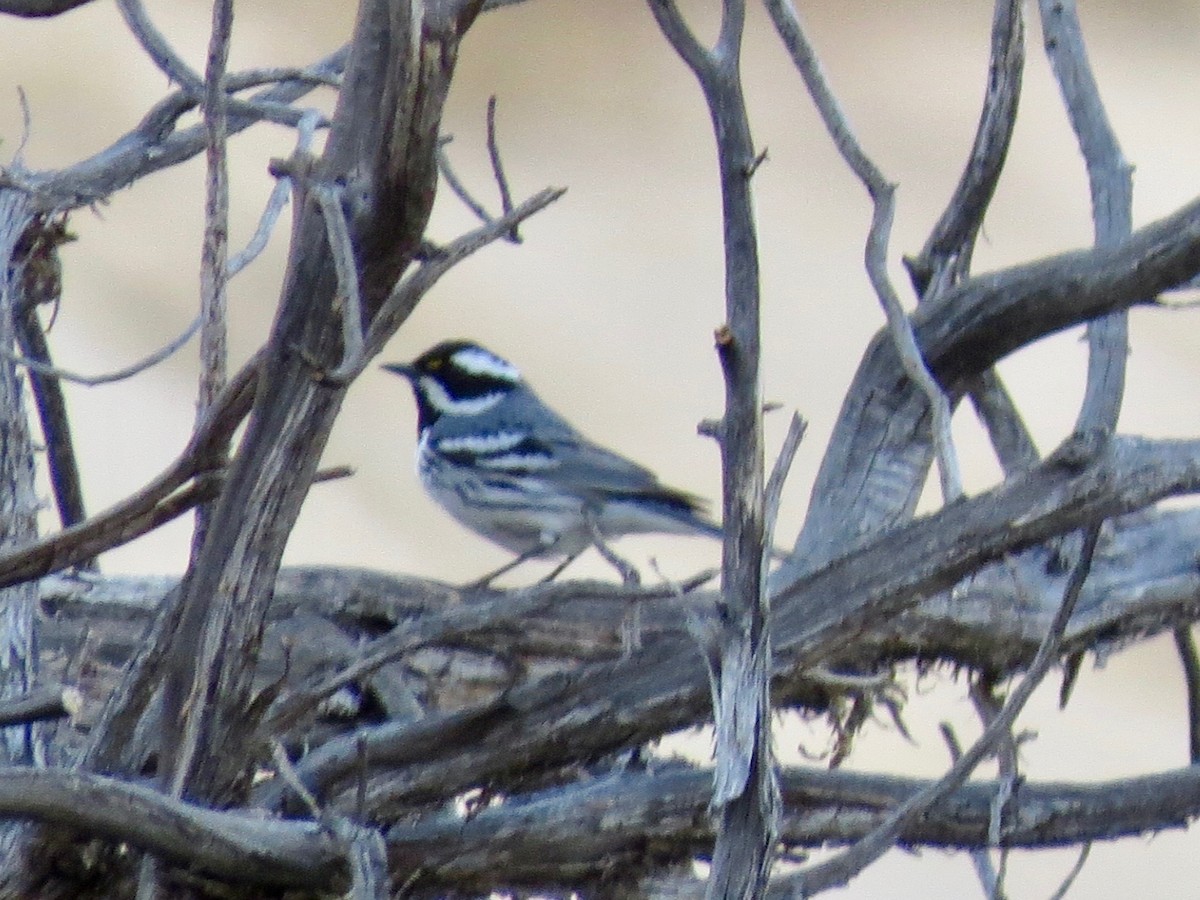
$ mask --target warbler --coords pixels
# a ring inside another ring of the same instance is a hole
[[[418,408],[417,472],[427,494],[463,525],[517,555],[515,560],[485,581],[532,557],[564,558],[559,570],[594,543],[630,534],[654,532],[721,536],[721,529],[705,515],[705,504],[695,495],[663,485],[652,471],[589,440],[539,398],[514,365],[472,341],[454,340],[440,343],[407,364],[388,364],[384,368],[410,381]]]

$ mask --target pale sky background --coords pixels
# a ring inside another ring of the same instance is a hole
[[[549,184],[569,186],[567,197],[525,227],[523,246],[493,245],[445,278],[395,339],[385,358],[407,360],[443,337],[473,337],[514,361],[546,399],[593,437],[657,469],[668,482],[716,499],[720,469],[715,447],[694,434],[697,420],[720,413],[723,389],[710,338],[722,315],[722,264],[714,149],[700,92],[639,2],[534,1],[485,16],[466,41],[445,122],[456,167],[482,198],[493,196],[482,134],[486,96],[498,94],[501,147],[518,198]],[[882,316],[860,265],[870,210],[865,193],[841,164],[761,10],[752,4],[743,65],[755,139],[771,156],[755,177],[763,269],[765,394],[811,421],[786,497],[779,536],[792,538],[844,391]],[[891,253],[896,284],[911,302],[899,257],[918,250],[958,177],[984,93],[990,2],[832,0],[799,4],[831,82],[865,147],[900,190]],[[124,366],[170,340],[192,320],[197,300],[203,165],[197,160],[71,218],[80,240],[65,250],[66,290],[51,339],[60,364],[92,375]],[[404,383],[373,369],[353,388],[326,454],[326,464],[355,466],[355,478],[315,487],[288,549],[288,562],[346,564],[465,581],[503,562],[506,555],[458,527],[424,499],[412,470],[416,412]],[[0,154],[11,155],[21,130],[17,86],[26,91],[33,121],[24,159],[34,169],[70,164],[128,131],[169,86],[136,49],[113,4],[102,1],[45,23],[0,19]],[[1081,11],[1101,89],[1135,178],[1136,226],[1177,209],[1200,191],[1200,3],[1088,2]],[[1185,764],[1184,702],[1177,662],[1166,640],[1111,656],[1103,672],[1086,667],[1068,711],[1057,712],[1052,683],[1021,721],[1039,737],[1023,749],[1024,775],[1035,780],[1109,778]],[[1025,261],[1092,241],[1085,174],[1041,49],[1039,20],[1030,6],[1026,86],[1011,158],[977,252],[976,271]],[[121,385],[69,391],[88,503],[96,511],[140,487],[174,458],[192,425],[196,350],[190,346],[169,363]],[[1200,370],[1195,361],[1200,312],[1138,311],[1132,316],[1133,349],[1122,430],[1163,436],[1200,434]],[[1095,848],[1071,897],[1193,897],[1200,870],[1200,835],[1175,832]],[[335,48],[349,35],[354,3],[261,2],[238,5],[231,68],[306,63]],[[975,732],[963,684],[942,673],[914,687],[907,714],[918,746],[907,745],[881,724],[869,727],[850,765],[933,776],[946,762],[936,723],[950,718],[965,741]],[[1074,421],[1085,369],[1077,332],[1022,352],[1001,367],[1044,451],[1052,449]],[[833,897],[953,898],[981,896],[967,856],[893,853]],[[290,153],[292,138],[283,128],[263,127],[233,140],[233,245],[249,237],[270,188],[266,161]],[[287,235],[286,221],[264,256],[232,288],[233,349],[240,361],[262,343],[276,303]],[[104,558],[110,572],[178,572],[186,559],[187,527],[181,523]],[[210,12],[205,2],[148,3],[158,26],[195,66],[202,67]],[[1046,898],[1073,864],[1073,851],[1015,855],[1007,877],[1012,898]],[[718,548],[703,541],[653,538],[625,543],[638,563],[654,555],[675,576],[715,563]],[[955,420],[970,491],[992,484],[998,472],[968,410]],[[474,223],[446,191],[430,228],[434,240],[447,240]],[[794,761],[798,741],[820,750],[825,738],[812,728],[781,730],[780,755]],[[768,420],[769,447],[778,446],[788,414]],[[574,573],[608,575],[595,563]]]

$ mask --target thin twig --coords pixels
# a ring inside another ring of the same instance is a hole
[[[547,188],[517,206],[510,215],[483,225],[461,236],[405,275],[395,286],[373,320],[366,336],[362,361],[363,366],[378,353],[413,309],[421,297],[451,268],[463,259],[504,236],[514,224],[519,224],[557,200],[565,193],[566,188]]]
[[[967,275],[975,242],[1005,163],[1018,110],[1024,62],[1024,29],[1021,0],[996,0],[993,18],[987,84],[979,121],[968,161],[951,198],[918,256],[903,259],[917,293],[923,301],[936,296]]]
[[[358,267],[339,191],[331,185],[318,182],[308,185],[309,191],[316,199],[320,208],[338,283],[338,296],[342,326],[343,356],[341,363],[327,375],[331,380],[341,381],[362,370],[367,361],[363,358],[363,324]]]
[[[1045,47],[1087,168],[1097,246],[1113,246],[1127,239],[1132,229],[1132,167],[1125,159],[1105,110],[1090,64],[1074,0],[1039,0]],[[1075,425],[1075,431],[1110,434],[1115,430],[1123,399],[1128,351],[1128,315],[1121,311],[1090,322],[1087,329],[1089,356],[1085,395]]]
[[[986,849],[975,849],[970,851],[971,860],[985,896],[989,900],[1004,900],[1002,882],[992,862]],[[939,724],[939,730],[947,746],[951,761],[956,762],[962,757],[962,747],[953,728],[947,721]]]
[[[300,799],[307,810],[311,819],[316,822],[321,823],[325,821],[324,813],[315,797],[302,782],[283,746],[278,740],[272,739],[270,743],[272,759],[275,764],[277,775],[282,778],[294,796]]]
[[[198,102],[205,95],[205,84],[198,73],[193,70],[174,49],[153,23],[140,0],[118,0],[118,7],[127,26],[148,56],[170,81],[179,85]]]
[[[153,23],[141,0],[118,0],[118,7],[128,27],[149,57],[171,82],[179,85],[190,106],[203,105],[207,83],[190,67]],[[302,113],[287,106],[266,100],[247,101],[230,98],[226,101],[228,110],[239,115],[250,115],[280,124],[294,125]]]
[[[71,238],[66,229],[65,219],[38,216],[18,242],[12,263],[20,267],[21,298],[12,313],[12,322],[20,351],[24,356],[48,365],[52,364],[50,348],[37,310],[46,304],[56,309],[61,297],[61,267],[58,246]],[[51,484],[62,527],[69,527],[87,518],[81,479],[65,398],[59,380],[34,371],[29,378],[46,449]],[[94,568],[94,559],[84,562],[86,568]]]
[[[469,210],[484,224],[490,224],[494,219],[483,205],[474,197],[459,178],[451,163],[446,148],[450,139],[439,142],[437,150],[437,162],[440,173],[452,191]]]
[[[34,372],[53,377],[60,380],[87,386],[94,386],[122,381],[137,375],[170,357],[188,343],[201,327],[202,320],[199,314],[185,329],[182,333],[167,344],[137,362],[117,370],[97,376],[90,376],[13,353],[7,349],[0,346],[0,355]]]
[[[229,259],[227,266],[227,278],[231,279],[238,274],[263,252],[278,220],[292,192],[291,181],[282,177],[276,183],[253,234],[243,249]],[[297,141],[292,157],[309,154],[323,115],[318,110],[307,110],[297,126]]]
[[[64,169],[37,173],[19,172],[11,168],[0,173],[0,185],[24,191],[34,196],[41,209],[62,211],[93,204],[149,174],[178,164],[205,150],[205,139],[203,123],[177,130],[179,118],[198,105],[200,99],[176,92],[152,109],[135,128],[92,156]],[[286,105],[309,93],[315,86],[339,79],[348,58],[349,48],[343,47],[302,70],[302,75],[280,81],[255,94],[249,101],[230,101],[229,134],[237,133],[262,120],[282,121],[291,126],[298,125],[307,112]],[[263,70],[253,70],[250,82],[264,74]],[[238,75],[229,78],[230,86],[239,83]]]
[[[1021,0],[996,0],[993,14],[987,84],[982,108],[971,152],[954,193],[917,257],[903,259],[920,302],[932,300],[958,284],[969,275],[975,243],[1004,166],[1018,111],[1025,57],[1023,12]],[[984,426],[1006,476],[1032,467],[1039,458],[1035,445],[997,370],[983,372],[969,387],[970,400]]]
[[[83,704],[83,696],[77,688],[59,685],[43,685],[21,696],[8,697],[0,700],[0,727],[6,727],[38,721],[67,717],[75,717],[81,712]]]
[[[814,50],[805,34],[790,0],[766,0],[767,9],[780,36],[814,101],[839,153],[866,188],[875,206],[866,243],[865,258],[868,277],[884,310],[890,332],[905,373],[919,386],[930,404],[932,438],[939,465],[943,498],[947,504],[962,497],[962,479],[951,432],[951,409],[948,400],[929,371],[916,343],[911,324],[887,273],[889,239],[895,208],[895,188],[867,156],[852,131],[822,72]]]
[[[1189,761],[1193,764],[1200,763],[1200,660],[1191,626],[1182,626],[1173,630],[1173,637],[1184,674],[1187,698],[1187,708]]]
[[[1064,900],[1070,889],[1085,865],[1090,853],[1093,844],[1089,841],[1082,846],[1077,860],[1056,891],[1050,896],[1048,900]]]
[[[488,100],[486,117],[487,135],[487,147],[493,173],[500,194],[502,215],[509,216],[513,209],[512,197],[507,178],[502,162],[497,139],[495,123],[497,99],[495,95],[491,95]],[[513,243],[520,244],[522,239],[515,224],[508,234],[508,240]]]
[[[764,519],[763,564],[765,568],[769,562],[774,549],[774,536],[783,489],[796,454],[807,428],[807,423],[799,414],[794,413],[779,452],[764,490]]]

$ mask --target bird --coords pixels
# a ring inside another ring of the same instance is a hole
[[[533,557],[563,560],[545,580],[550,580],[591,545],[626,574],[607,551],[606,540],[636,533],[671,533],[722,537],[722,529],[707,516],[704,502],[693,494],[664,485],[652,471],[588,439],[536,395],[516,366],[477,343],[459,339],[440,342],[410,363],[388,363],[382,368],[408,380],[418,406],[416,464],[420,481],[431,498],[462,525],[516,555],[514,560],[476,583],[484,584]]]

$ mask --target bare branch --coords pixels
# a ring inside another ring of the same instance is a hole
[[[520,204],[510,214],[483,225],[473,231],[461,236],[404,276],[397,284],[379,311],[367,332],[363,364],[378,353],[415,307],[417,303],[447,271],[459,262],[508,233],[513,228],[560,198],[566,193],[566,188],[547,188]]]
[[[1050,896],[1049,900],[1064,900],[1089,857],[1092,846],[1092,842],[1087,842],[1082,847],[1075,863],[1056,891]]]
[[[1119,437],[1098,449],[1090,462],[1078,467],[1079,454],[1067,449],[1001,487],[895,529],[839,561],[817,570],[773,596],[776,697],[780,703],[806,684],[791,677],[793,672],[832,662],[872,632],[873,624],[890,621],[924,597],[946,590],[985,563],[1101,519],[1141,508],[1168,494],[1200,491],[1200,453],[1195,442],[1148,442]],[[643,649],[625,658],[582,667],[570,681],[515,686],[503,698],[504,714],[487,704],[475,709],[429,716],[418,723],[389,723],[361,730],[354,739],[335,739],[298,762],[297,769],[318,796],[338,788],[355,768],[357,740],[365,740],[371,764],[379,772],[368,792],[368,807],[378,814],[404,806],[406,798],[437,792],[452,794],[480,784],[494,784],[511,770],[513,755],[549,767],[582,754],[593,756],[638,744],[703,720],[709,712],[708,687],[703,662],[686,629],[643,634]]]
[[[216,0],[213,5],[211,29],[203,89],[202,115],[206,140],[206,165],[204,221],[200,266],[200,371],[197,400],[196,426],[200,425],[226,383],[228,362],[228,267],[229,201],[228,170],[226,153],[228,118],[225,78],[233,20],[232,0]],[[193,555],[200,549],[209,526],[212,510],[211,503],[204,502],[197,506],[191,545]],[[214,449],[222,460],[228,457],[228,445]]]
[[[964,783],[977,766],[1004,736],[1057,657],[1060,641],[1090,570],[1101,527],[1099,522],[1088,527],[1079,561],[1068,579],[1061,606],[1026,675],[1008,696],[1003,707],[988,725],[972,747],[955,762],[943,777],[899,806],[867,836],[834,858],[778,880],[772,887],[771,895],[779,897],[807,897],[836,885],[842,885],[889,849],[897,840],[906,824],[921,816],[934,804],[944,799]]]
[[[1187,695],[1187,711],[1189,759],[1193,763],[1200,763],[1200,654],[1197,650],[1191,626],[1181,626],[1173,630],[1173,636],[1183,671]]]
[[[23,354],[45,365],[51,365],[51,354],[37,309],[47,304],[56,309],[61,297],[61,267],[58,246],[72,238],[66,229],[65,219],[37,217],[19,241],[14,251],[13,264],[19,269],[22,286],[18,309],[13,309],[13,323],[18,346]],[[30,381],[46,448],[52,486],[61,524],[65,527],[76,524],[86,518],[81,480],[64,395],[57,379],[33,372]]]
[[[1033,339],[1030,331],[1045,335],[1141,301],[1192,277],[1200,266],[1200,201],[1194,200],[1172,215],[1140,229],[1119,246],[1077,251],[969,279],[939,298],[920,305],[911,316],[923,357],[950,394],[958,396],[975,375]],[[915,507],[928,465],[927,398],[902,376],[904,371],[886,334],[873,340],[852,383],[813,488],[810,509],[787,571],[818,566],[872,535],[909,519]]]
[[[387,833],[388,852],[399,877],[411,873],[413,886],[437,897],[439,886],[475,893],[505,889],[566,893],[603,881],[619,896],[637,896],[620,878],[631,881],[673,862],[686,863],[708,852],[714,834],[704,814],[711,770],[664,766],[655,771],[615,773],[482,809],[468,819],[452,813],[433,814],[391,827]],[[1147,827],[1185,828],[1200,809],[1200,768],[1189,768],[1105,783],[1023,783],[1003,839],[1006,847],[1044,847],[1143,834]],[[920,779],[810,768],[781,771],[784,808],[780,839],[789,849],[848,843],[863,835],[896,805],[930,784]],[[986,848],[990,798],[997,788],[992,781],[971,781],[907,826],[900,839],[904,847]]]
[[[200,329],[203,319],[198,315],[181,333],[167,344],[134,363],[112,372],[92,376],[79,373],[33,358],[29,355],[19,356],[0,346],[0,356],[11,360],[35,373],[55,379],[92,387],[122,381],[142,373],[173,355],[190,341]]]
[[[492,222],[493,218],[487,210],[470,192],[459,178],[450,161],[446,148],[450,139],[446,138],[439,146],[437,151],[439,172],[452,191],[469,210],[484,224]]]
[[[760,359],[760,288],[758,246],[750,183],[757,162],[741,85],[740,57],[745,14],[745,0],[723,0],[720,32],[714,50],[704,51],[673,0],[649,0],[650,7],[665,37],[695,75],[707,103],[717,147],[725,256],[725,321],[715,332],[716,349],[725,380],[725,406],[721,429],[723,522],[722,590],[717,602],[718,639],[712,695],[717,767],[714,777],[712,807],[720,821],[707,894],[710,898],[756,896],[768,880],[775,853],[779,800],[771,740],[771,625],[765,574],[770,545],[766,539]]]
[[[101,837],[122,841],[221,878],[267,885],[329,887],[343,870],[343,848],[312,823],[266,819],[233,812],[219,812],[171,799],[149,789],[118,780],[79,772],[8,768],[0,769],[0,813],[8,817],[19,817],[60,824]]]
[[[774,551],[774,535],[783,488],[789,474],[793,460],[807,429],[807,423],[799,414],[794,413],[764,491],[764,537],[763,550],[765,567]]]
[[[1125,240],[1131,231],[1132,201],[1132,168],[1122,155],[1114,130],[1108,120],[1088,59],[1074,0],[1039,0],[1046,51],[1059,84],[1065,106],[1087,165],[1097,246],[1112,246]],[[1128,346],[1128,325],[1125,313],[1116,313],[1088,324],[1089,360],[1085,397],[1075,425],[1077,432],[1094,430],[1109,434],[1115,429],[1123,397]]]
[[[339,192],[329,184],[317,183],[309,186],[310,193],[316,198],[325,224],[330,252],[336,272],[342,329],[343,359],[326,377],[341,382],[362,370],[367,362],[363,353],[363,314],[359,285],[359,277],[351,238]]]
[[[766,5],[776,29],[806,85],[840,154],[866,188],[873,202],[874,210],[866,244],[865,259],[868,276],[883,308],[904,371],[924,392],[932,413],[932,434],[940,471],[943,500],[948,504],[962,496],[962,479],[951,433],[951,408],[948,400],[935,380],[922,356],[898,295],[887,274],[888,244],[895,208],[895,188],[867,156],[851,130],[821,70],[814,51],[803,30],[790,0],[767,0]]]
[[[488,100],[486,120],[487,128],[487,148],[493,172],[500,194],[502,215],[510,215],[513,209],[513,203],[511,193],[500,155],[495,126],[496,106],[496,98],[493,94]],[[514,243],[520,243],[521,239],[518,228],[514,227],[509,234],[509,240]]]
[[[166,470],[136,494],[83,522],[35,542],[0,553],[0,587],[26,581],[89,559],[106,549],[122,544],[176,517],[210,496],[216,485],[210,480],[213,448],[222,445],[239,425],[249,408],[258,371],[257,356],[231,382],[205,422],[195,433],[178,459]]]
[[[686,23],[674,0],[649,0],[649,5],[660,29],[675,51],[684,61],[699,80],[703,81],[708,76],[713,64],[713,56],[702,46]]]
[[[1018,109],[1024,61],[1024,28],[1021,3],[1016,0],[996,0],[993,18],[988,79],[984,101],[969,159],[952,196],[921,251],[915,258],[905,257],[904,262],[919,296],[935,295],[956,282],[968,272],[972,249],[1005,163]]]
[[[204,124],[176,131],[178,118],[198,104],[198,99],[179,93],[166,101],[135,129],[95,155],[62,170],[33,173],[10,170],[0,173],[0,186],[11,186],[32,195],[39,207],[47,211],[66,210],[95,203],[146,175],[178,164],[205,150]],[[348,55],[348,48],[342,48],[297,74],[291,70],[258,70],[247,75],[246,85],[281,80],[252,97],[250,111],[231,103],[229,134],[235,134],[262,120],[269,110],[291,102],[340,75]],[[298,124],[305,114],[302,110],[291,110],[287,118],[291,124]],[[237,75],[229,77],[229,85],[242,84]]]
[[[128,27],[149,57],[170,81],[179,85],[199,103],[205,93],[205,82],[179,55],[153,23],[140,0],[117,0],[117,5]]]
[[[82,697],[77,689],[58,685],[44,685],[22,696],[0,699],[0,727],[5,727],[48,719],[77,716],[82,704]]]

